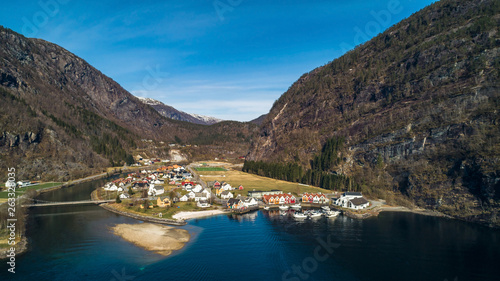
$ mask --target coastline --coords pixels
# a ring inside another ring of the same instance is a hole
[[[456,218],[436,211],[419,208],[417,209],[411,209],[407,207],[401,206],[395,206],[384,205],[380,206],[377,206],[373,208],[366,210],[362,212],[357,212],[353,210],[342,209],[344,215],[351,218],[360,219],[366,219],[372,217],[376,217],[382,212],[404,212],[411,213],[428,216],[436,217],[440,217],[454,219],[458,219]]]
[[[208,210],[204,211],[200,211],[184,212],[180,212],[172,216],[175,219],[187,220],[188,219],[194,219],[212,216],[224,214],[228,214],[230,212],[223,210]]]
[[[132,218],[141,221],[156,223],[169,225],[182,226],[188,224],[183,220],[175,220],[159,218],[154,218],[150,216],[146,216],[138,214],[128,213],[130,212],[124,212],[116,209],[111,205],[107,203],[103,204],[98,205],[108,211],[109,211],[114,213]]]

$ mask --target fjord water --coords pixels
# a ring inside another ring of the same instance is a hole
[[[500,231],[459,221],[404,213],[383,213],[377,218],[358,220],[342,217],[327,219],[296,221],[271,212],[256,212],[240,216],[225,215],[190,221],[184,228],[192,233],[192,238],[185,248],[168,257],[163,257],[143,250],[111,234],[108,228],[119,223],[141,223],[135,220],[111,213],[97,206],[73,206],[36,208],[31,210],[27,235],[30,243],[29,252],[17,258],[15,274],[8,273],[5,263],[1,267],[0,280],[236,280],[465,280],[498,280],[500,273]],[[52,201],[88,199],[91,191],[104,182],[101,180],[83,184],[42,195],[40,199]]]

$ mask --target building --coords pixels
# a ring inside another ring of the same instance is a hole
[[[242,201],[238,198],[232,198],[227,201],[227,207],[230,209],[239,209],[244,207],[244,205]]]
[[[158,197],[157,200],[157,206],[160,207],[170,207],[171,205],[171,203],[170,198],[166,197]]]
[[[234,197],[232,193],[229,191],[223,191],[221,194],[221,198],[224,199],[229,199]]]
[[[368,207],[369,205],[369,201],[365,198],[363,196],[361,192],[344,192],[340,197],[340,198],[336,200],[335,204],[342,207],[346,208],[357,209],[363,209]]]
[[[256,198],[259,199],[263,197],[265,195],[274,195],[283,194],[283,191],[279,190],[263,191],[257,191],[253,190],[255,191],[249,191],[248,193],[248,197]]]
[[[264,195],[262,198],[265,204],[295,204],[296,202],[296,197],[290,194],[273,194],[269,195]]]
[[[197,206],[201,208],[205,208],[210,207],[210,205],[207,200],[201,200],[197,202]]]
[[[320,193],[304,193],[302,196],[302,202],[306,203],[310,203],[323,204],[327,203],[331,200],[324,194]]]

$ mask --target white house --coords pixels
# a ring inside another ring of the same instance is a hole
[[[118,187],[113,183],[114,184],[108,183],[104,186],[104,190],[107,191],[117,191],[118,189]]]
[[[340,197],[340,198],[336,200],[335,204],[345,208],[358,209],[363,209],[368,207],[369,205],[369,201],[365,198],[363,196],[361,192],[344,192]]]
[[[231,192],[226,190],[227,191],[223,191],[221,194],[221,198],[224,199],[229,199],[234,197],[232,193]]]
[[[7,181],[5,184],[5,186],[8,190],[8,188],[12,188],[16,187],[16,183],[13,181]]]
[[[204,188],[200,185],[199,184],[195,185],[192,189],[192,191],[194,191],[196,193],[201,192],[203,189]]]
[[[230,186],[232,185],[230,185],[226,183],[227,184],[222,185],[221,188],[222,189],[227,191],[228,190],[232,190],[234,189]]]
[[[197,202],[201,200],[207,200],[207,196],[203,193],[199,192],[201,193],[195,193],[194,201],[195,200]]]
[[[193,199],[194,199],[196,195],[195,192],[191,191],[187,194],[188,198]]]
[[[258,206],[258,203],[256,199],[252,197],[244,197],[242,200],[243,204],[247,207],[251,207]]]
[[[205,208],[210,207],[210,204],[205,200],[201,200],[197,202],[197,206],[201,208]]]
[[[187,195],[184,195],[178,200],[182,202],[187,202],[189,198]]]
[[[200,192],[206,195],[204,196],[208,198],[209,198],[211,194],[211,193],[208,189],[204,189]]]
[[[122,199],[126,199],[130,198],[129,194],[127,193],[124,193],[120,194],[119,198]]]
[[[148,191],[148,195],[153,196],[157,196],[163,194],[165,191],[163,187],[161,186],[156,186],[153,184],[151,184]]]

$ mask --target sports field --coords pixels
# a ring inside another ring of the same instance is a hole
[[[216,171],[228,171],[224,168],[220,167],[197,167],[194,169],[201,172]]]

